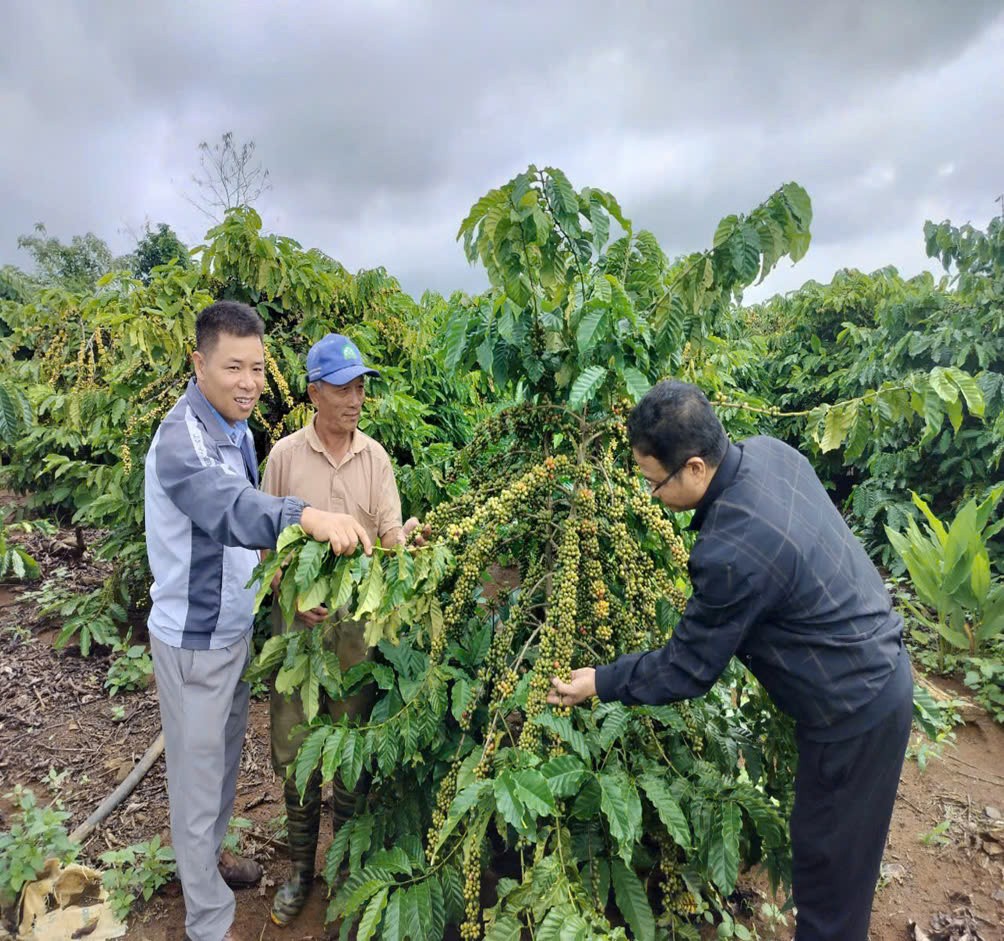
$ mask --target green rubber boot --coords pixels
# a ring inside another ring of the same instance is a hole
[[[334,781],[332,788],[332,831],[334,836],[343,824],[349,820],[355,813],[358,793],[360,789],[359,784],[354,792],[345,791],[339,781]]]
[[[333,839],[338,833],[340,829],[359,809],[359,799],[366,789],[370,780],[368,772],[363,772],[353,791],[346,791],[338,779],[332,782],[332,831]],[[345,881],[349,871],[349,861],[346,857],[342,862],[336,877],[339,882]],[[335,886],[328,887],[333,891]]]
[[[291,878],[276,891],[271,910],[271,918],[276,925],[286,926],[299,914],[305,904],[313,884],[321,805],[320,777],[316,774],[307,785],[302,804],[295,786],[290,780],[284,783],[284,794],[287,812],[288,847],[291,864]]]

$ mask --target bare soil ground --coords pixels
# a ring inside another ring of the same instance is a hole
[[[904,769],[872,922],[872,941],[912,939],[1004,941],[1004,730],[975,707],[965,711],[969,721],[956,729],[954,742],[928,758],[925,771],[911,758]],[[126,775],[160,731],[155,689],[109,697],[103,685],[110,656],[100,653],[82,659],[76,649],[53,650],[54,625],[40,621],[36,604],[21,587],[0,586],[0,795],[18,783],[31,787],[42,801],[57,797],[73,815],[67,826],[75,828]],[[323,882],[318,881],[310,905],[293,926],[282,931],[267,918],[272,893],[285,874],[282,841],[274,835],[283,809],[280,785],[269,764],[267,703],[253,700],[235,813],[253,823],[244,836],[244,848],[263,864],[267,874],[261,886],[238,893],[237,925],[243,939],[305,939],[330,937],[324,925],[326,902]],[[164,766],[162,757],[134,792],[85,842],[83,860],[93,864],[101,852],[160,836],[169,842]],[[183,937],[183,902],[175,882],[131,918],[127,940],[172,941]],[[785,928],[753,914],[743,920],[763,938],[791,939],[793,918]],[[61,558],[65,577],[80,585],[97,576],[87,560]],[[742,884],[755,914],[764,900],[762,880],[751,872]],[[0,829],[6,829],[10,803],[0,800]],[[935,681],[954,696],[966,691],[956,683]],[[331,838],[328,820],[322,824],[321,852]]]

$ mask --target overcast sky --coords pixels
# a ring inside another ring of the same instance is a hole
[[[90,230],[124,253],[145,221],[170,223],[188,244],[198,244],[208,225],[184,197],[198,164],[197,143],[231,129],[239,140],[253,139],[273,183],[259,203],[266,227],[328,252],[351,269],[383,265],[412,292],[480,287],[484,276],[466,263],[455,232],[472,202],[531,163],[563,167],[577,188],[592,185],[613,191],[636,226],[653,230],[669,255],[706,247],[722,214],[750,209],[787,179],[805,185],[815,205],[812,248],[797,267],[784,262],[754,296],[786,290],[849,265],[869,270],[891,263],[910,275],[927,266],[921,229],[925,218],[986,225],[1004,188],[1004,3],[979,0],[761,0],[757,2],[548,2],[400,0],[166,3],[5,0],[0,5],[0,263],[30,263],[15,241],[38,221],[63,239]]]

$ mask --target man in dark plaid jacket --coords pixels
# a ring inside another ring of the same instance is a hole
[[[799,755],[791,829],[797,941],[864,941],[912,719],[912,673],[902,640],[902,623],[877,570],[840,515],[805,457],[784,443],[766,436],[730,443],[708,400],[698,388],[671,380],[657,384],[632,412],[627,427],[634,457],[653,494],[673,511],[695,510],[691,527],[700,531],[688,563],[694,592],[669,642],[660,650],[622,656],[611,664],[573,671],[569,684],[553,679],[549,702],[571,705],[592,697],[629,704],[660,704],[704,695],[734,655],[759,679],[779,707],[796,720]]]

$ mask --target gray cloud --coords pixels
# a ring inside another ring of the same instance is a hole
[[[813,248],[800,266],[782,268],[759,291],[788,289],[846,264],[870,268],[893,262],[913,272],[925,263],[920,228],[926,215],[983,223],[993,213],[1004,134],[1004,3],[902,0],[832,3],[606,3],[316,2],[312,3],[34,4],[18,1],[0,7],[0,34],[8,38],[0,65],[0,107],[7,145],[0,149],[0,262],[26,263],[15,239],[39,220],[62,237],[93,229],[122,252],[144,218],[170,222],[190,244],[200,240],[206,224],[181,196],[198,164],[197,143],[232,128],[239,139],[254,138],[274,185],[260,203],[266,226],[323,249],[353,268],[383,264],[411,290],[479,287],[483,276],[468,266],[453,236],[473,200],[531,163],[563,166],[577,186],[599,185],[617,194],[637,226],[653,229],[670,254],[706,246],[720,215],[750,208],[788,178],[805,184],[816,204]]]

